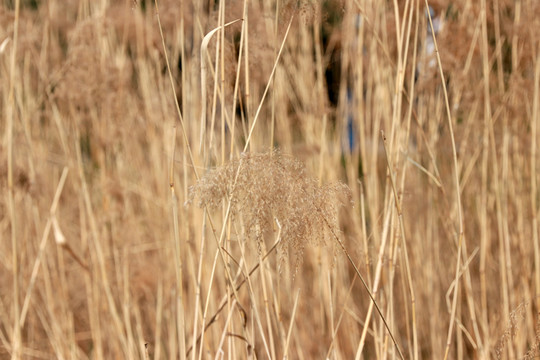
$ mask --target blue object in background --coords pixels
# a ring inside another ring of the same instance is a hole
[[[352,89],[348,88],[347,91],[347,114],[346,125],[345,132],[346,130],[345,143],[345,149],[349,154],[353,152],[356,147],[357,143],[356,136],[356,128],[355,124],[353,111],[354,107],[353,105],[354,98]]]

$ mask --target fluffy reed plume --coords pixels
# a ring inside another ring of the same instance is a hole
[[[246,236],[256,241],[259,248],[265,238],[274,228],[274,218],[278,221],[282,228],[282,240],[278,248],[281,261],[291,251],[296,260],[296,268],[300,265],[305,244],[326,245],[333,235],[339,234],[338,210],[351,198],[350,189],[342,182],[337,182],[319,186],[317,179],[310,177],[302,163],[294,158],[276,151],[258,154],[244,154],[239,158],[206,174],[195,186],[191,187],[191,200],[198,199],[198,206],[214,209],[223,203],[231,202],[231,214],[234,220],[242,218]]]

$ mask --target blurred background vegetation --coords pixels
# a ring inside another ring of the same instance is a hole
[[[538,356],[540,298],[539,195],[540,4],[533,0],[419,0],[181,1],[74,1],[4,0],[0,6],[0,189],[0,357],[19,359],[206,358],[380,359],[399,356],[380,317],[339,245],[340,241],[365,278],[405,359],[532,359]]]

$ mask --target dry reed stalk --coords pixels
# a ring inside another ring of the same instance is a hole
[[[54,221],[56,220],[56,211],[58,204],[68,173],[68,168],[65,167],[60,178],[50,209],[50,216],[45,227],[42,238],[40,243],[38,256],[36,257],[33,268],[28,287],[27,287],[21,312],[19,316],[19,323],[22,328],[24,326],[32,292],[41,263],[43,255],[49,236],[50,231]]]
[[[262,323],[262,316],[259,311],[259,307],[257,304],[257,298],[255,291],[254,284],[252,280],[251,276],[247,276],[247,287],[249,291],[251,301],[253,305],[254,320],[261,337],[266,355],[269,358],[274,358],[272,354],[271,345],[272,345],[267,338]],[[245,254],[244,249],[245,248],[241,247],[241,253],[242,259],[246,259]],[[261,268],[261,272],[265,272],[262,266]],[[243,328],[245,328],[247,324],[243,324]],[[269,330],[270,334],[272,329],[270,326]],[[249,345],[252,342],[248,341]],[[243,264],[246,264],[245,260]],[[247,323],[244,319],[243,321]]]
[[[458,233],[458,242],[457,261],[455,275],[455,281],[456,285],[454,290],[451,313],[450,317],[446,347],[444,359],[448,358],[451,342],[454,323],[457,306],[458,292],[459,287],[458,284],[459,273],[461,265],[461,252],[464,240],[464,231],[461,198],[461,193],[456,145],[453,128],[452,119],[443,69],[439,53],[436,37],[433,35],[433,40],[435,48],[435,52],[443,90],[446,112],[452,147],[452,151],[454,166],[455,184],[456,198],[458,213],[459,232]],[[429,22],[432,34],[435,34],[431,14],[428,13]],[[427,8],[428,6],[427,0],[425,2]]]
[[[284,354],[283,358],[286,359],[288,358],[288,352],[290,341],[292,331],[294,323],[294,321],[297,309],[298,301],[300,293],[300,290],[298,290],[296,295],[292,312],[290,325],[288,330],[285,344],[284,349]]]
[[[100,278],[102,282],[101,284],[107,300],[107,304],[115,327],[115,331],[122,334],[123,330],[122,323],[113,296],[109,278],[106,268],[104,251],[102,247],[101,240],[97,226],[94,211],[93,211],[88,187],[83,168],[83,162],[80,147],[75,143],[76,150],[78,173],[79,171],[79,180],[81,183],[81,196],[83,197],[86,214],[88,218],[90,230],[90,234],[94,248]],[[120,340],[125,347],[125,339],[121,338]]]
[[[261,226],[268,228],[267,218],[270,212],[280,215],[279,221],[284,225],[284,237],[295,246],[299,246],[301,257],[305,239],[319,235],[311,232],[313,227],[317,230],[322,226],[321,232],[322,240],[329,237],[336,241],[359,276],[371,299],[373,304],[381,317],[401,357],[403,357],[394,337],[382,313],[366,283],[343,244],[337,235],[338,230],[332,213],[335,205],[331,204],[328,194],[335,193],[339,195],[339,187],[324,189],[322,193],[311,181],[305,178],[299,165],[277,154],[265,154],[256,156],[246,156],[235,162],[206,176],[193,189],[193,196],[199,199],[200,206],[218,206],[224,198],[228,200],[226,219],[232,213],[247,216],[248,231],[258,242],[262,242]],[[271,177],[273,172],[287,171],[273,180],[275,184],[265,178],[267,174],[257,168],[261,166],[265,167]],[[287,184],[282,181],[287,181],[295,187],[300,187],[296,190],[288,188],[282,189],[280,187]],[[296,196],[308,197],[292,201],[292,208],[288,198]],[[242,208],[254,207],[256,212],[251,214]],[[313,223],[312,216],[319,218],[320,225]],[[255,188],[262,185],[268,186],[266,190]],[[307,203],[308,208],[302,205],[307,199],[311,199]],[[257,321],[260,328],[260,320],[255,311]],[[231,199],[235,195],[234,207]],[[292,216],[301,216],[298,220]],[[241,172],[249,174],[240,176]],[[268,347],[264,342],[269,356]],[[284,199],[288,203],[281,203]]]
[[[278,54],[271,74],[257,112],[254,117],[244,149],[245,152],[250,142],[251,135],[256,124],[258,116],[264,100],[278,63],[280,55],[286,41],[288,32],[292,23],[292,18],[283,40],[280,51]],[[226,208],[222,228],[219,238],[215,237],[218,245],[218,253],[222,261],[225,266],[226,263],[225,258],[222,251],[221,246],[223,242],[225,234],[226,225],[229,217],[231,205],[232,197],[231,197]],[[209,303],[208,298],[205,306],[205,310],[203,316],[203,330],[205,327],[204,321]],[[236,180],[240,172],[241,166],[239,166],[232,187],[236,187]],[[204,37],[207,42],[216,30],[216,29]],[[228,279],[232,280],[228,267],[225,267]],[[214,261],[211,278],[212,280],[215,269],[215,261],[217,257]],[[234,287],[231,287],[236,298],[238,299],[238,296]],[[214,228],[211,223],[212,230]],[[204,331],[201,335],[204,336]],[[201,347],[203,342],[201,340]],[[247,19],[243,20],[247,22]],[[215,234],[215,231],[211,231]],[[209,292],[208,296],[210,296]],[[246,61],[247,63],[247,56]]]
[[[536,199],[538,198],[537,171],[537,147],[538,121],[536,121],[540,116],[540,106],[539,102],[540,94],[540,57],[537,57],[535,67],[533,102],[531,118],[531,154],[530,161],[531,173],[530,177],[531,183],[531,199],[532,229],[535,267],[535,285],[537,289],[540,289],[540,253],[539,234],[538,223],[540,220],[538,216],[538,209]],[[537,308],[540,308],[540,298],[536,298],[536,304]]]
[[[260,276],[262,281],[263,298],[265,321],[266,319],[266,327],[268,330],[269,345],[271,354],[271,358],[276,358],[276,345],[275,345],[272,320],[270,313],[270,304],[267,287],[267,278],[269,275],[267,270],[263,263],[260,264],[261,272]],[[261,243],[261,253],[266,253],[267,251],[265,242]],[[275,242],[280,241],[281,234],[281,230],[280,228],[276,236],[277,240]],[[262,262],[260,255],[259,256],[259,262]],[[246,264],[248,260],[244,260],[244,264]],[[279,223],[277,220],[276,222],[279,227]],[[241,254],[244,255],[245,251]],[[245,259],[245,256],[242,257]]]
[[[194,340],[194,345],[187,350],[186,357],[190,354],[195,345],[200,342],[203,337],[204,332],[217,320],[220,313],[224,309],[232,295],[228,296],[224,296],[219,303],[216,311],[212,317],[206,322],[200,334],[197,337],[195,342]],[[240,281],[236,287],[236,291],[239,291],[242,286],[246,283],[248,278],[260,267],[261,263],[260,261],[245,275],[244,279]],[[279,238],[262,258],[261,261],[264,261],[277,247],[280,241]],[[206,315],[203,317],[206,318]]]
[[[14,29],[12,50],[10,60],[9,91],[7,96],[6,121],[7,149],[7,172],[8,194],[8,210],[11,228],[10,232],[12,257],[11,263],[13,278],[13,310],[12,317],[13,321],[11,335],[11,358],[16,360],[20,358],[21,354],[21,327],[19,317],[20,310],[19,289],[19,246],[16,233],[17,227],[17,221],[14,204],[13,153],[14,146],[13,142],[15,106],[14,95],[15,87],[16,63],[18,44],[19,40],[18,36],[20,7],[20,1],[16,0],[15,5],[15,12],[13,25]]]
[[[234,147],[235,143],[236,117],[236,107],[240,85],[240,79],[242,60],[243,59],[247,60],[247,56],[244,55],[244,47],[247,43],[243,40],[247,35],[247,21],[243,21],[241,30],[240,35],[238,55],[238,61],[236,69],[236,73],[234,85],[233,95],[233,99],[231,113],[232,113],[231,126],[231,145],[229,153],[231,157],[229,160],[231,160],[233,155],[237,152]],[[248,15],[248,4],[247,0],[244,0],[243,5],[243,12],[242,10],[243,19],[247,19]]]
[[[412,319],[413,335],[413,358],[418,358],[418,344],[416,326],[416,299],[415,294],[409,261],[409,257],[407,247],[407,240],[404,226],[403,213],[396,188],[395,177],[393,174],[388,154],[385,133],[381,131],[389,173],[394,197],[394,206],[395,204],[400,229],[399,240],[403,244],[405,268],[406,270],[408,288],[411,298],[410,300],[411,304]]]
[[[222,333],[219,344],[217,349],[215,358],[216,360],[220,358],[219,355],[223,356],[224,355],[223,346],[224,341],[227,334],[227,328],[229,325],[230,321],[235,309],[236,301],[237,300],[233,300],[231,307],[228,313],[224,328],[222,332]]]
[[[419,350],[418,345],[417,320],[416,305],[416,297],[412,278],[404,226],[403,215],[401,208],[399,204],[396,182],[392,175],[392,168],[388,151],[383,133],[383,144],[394,196],[394,202],[396,207],[400,231],[399,239],[403,245],[406,272],[411,305],[413,345],[411,358],[417,359]],[[398,121],[397,113],[401,112],[402,102],[402,97],[398,96],[405,88],[405,75],[411,35],[413,16],[415,8],[411,2],[407,1],[405,5],[403,27],[401,31],[402,36],[396,35],[398,38],[398,60],[401,64],[398,63],[397,72],[398,75],[396,83],[396,97],[393,103],[396,103],[392,130],[393,132]],[[407,149],[409,141],[411,113],[412,106],[410,105],[403,147]],[[403,192],[404,188],[407,166],[404,164],[402,173],[401,192]],[[413,52],[413,65],[416,57],[416,46]],[[418,9],[416,12],[416,29],[418,26]],[[414,95],[414,85],[411,86],[411,94]],[[397,13],[397,3],[393,2],[396,13]],[[396,152],[396,161],[397,163],[398,152]],[[407,18],[407,7],[409,13]],[[407,335],[409,332],[409,328],[407,328]],[[404,29],[406,24],[407,30]],[[404,46],[404,50],[400,49]],[[408,310],[405,314],[408,315]],[[404,45],[399,45],[405,43]]]

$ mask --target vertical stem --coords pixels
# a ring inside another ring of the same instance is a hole
[[[20,359],[21,337],[21,332],[19,318],[20,309],[19,296],[18,247],[16,233],[16,220],[14,208],[13,177],[13,136],[14,114],[14,98],[15,64],[18,40],[18,31],[20,0],[15,0],[15,7],[13,45],[10,62],[10,72],[8,101],[6,109],[7,152],[8,180],[8,208],[11,227],[12,266],[13,272],[13,316],[12,353],[12,359]]]
[[[185,321],[185,317],[183,303],[183,287],[182,283],[183,275],[183,267],[181,255],[179,230],[178,219],[178,208],[174,182],[174,158],[176,139],[176,127],[174,127],[173,132],[170,171],[169,183],[170,187],[173,229],[173,238],[175,253],[176,292],[176,298],[177,324],[179,351],[180,359],[184,360],[186,355],[185,331],[184,327]]]
[[[456,315],[459,286],[459,277],[461,265],[461,254],[462,244],[464,240],[464,230],[461,198],[458,161],[457,156],[456,144],[454,136],[453,125],[445,79],[443,71],[432,19],[428,11],[429,22],[433,38],[437,61],[441,79],[441,83],[444,95],[445,105],[452,146],[453,162],[454,167],[455,185],[459,227],[457,257],[455,275],[455,287],[453,295],[451,314],[450,318],[444,360],[448,358]],[[426,7],[429,7],[427,0],[425,0]]]
[[[402,246],[403,244],[405,266],[409,291],[411,298],[411,309],[413,333],[413,359],[418,359],[418,342],[416,328],[416,298],[412,279],[411,268],[409,262],[409,258],[406,238],[401,204],[398,195],[394,177],[387,148],[386,139],[383,132],[381,131],[386,158],[394,197],[394,202],[398,218],[400,229],[400,235]]]
[[[251,111],[252,107],[252,101],[250,97],[249,66],[249,19],[248,12],[246,11],[244,12],[244,16],[245,14],[243,28],[244,42],[245,52],[244,56],[245,58],[244,65],[245,85],[244,83],[245,91],[245,99],[246,117],[247,123],[249,129],[251,127],[250,120],[252,117]],[[245,3],[245,10],[247,6]]]
[[[500,93],[504,93],[504,82],[503,71],[502,48],[502,44],[500,24],[500,19],[499,10],[500,6],[499,4],[499,0],[494,0],[493,6],[494,26],[496,42],[496,54],[498,66],[497,67],[497,75],[498,85]]]
[[[220,104],[221,106],[221,126],[220,130],[221,134],[221,164],[225,164],[225,151],[226,147],[225,140],[225,111],[226,113],[225,104],[226,100],[225,87],[225,29],[224,25],[225,23],[225,1],[221,0],[219,6],[220,10],[221,22],[219,25],[221,29],[220,32],[221,51],[220,55],[221,55],[220,63],[221,67],[220,71],[221,79],[220,77],[221,100]]]
[[[536,60],[535,74],[534,93],[533,111],[531,119],[531,165],[531,193],[530,197],[531,201],[533,235],[535,268],[535,288],[537,293],[535,295],[537,309],[540,308],[540,298],[538,294],[540,291],[540,250],[539,245],[538,222],[539,222],[538,215],[537,199],[538,199],[536,162],[537,164],[537,127],[540,120],[539,117],[540,76],[540,54]]]
[[[488,205],[488,176],[489,154],[489,129],[488,120],[484,119],[484,129],[482,137],[482,173],[480,201],[481,202],[480,211],[480,264],[479,268],[481,297],[482,321],[482,325],[486,340],[485,347],[485,354],[488,354],[490,349],[489,336],[489,318],[488,303],[487,299],[486,266],[487,259],[490,246],[490,234],[488,224],[488,217],[487,213]]]

